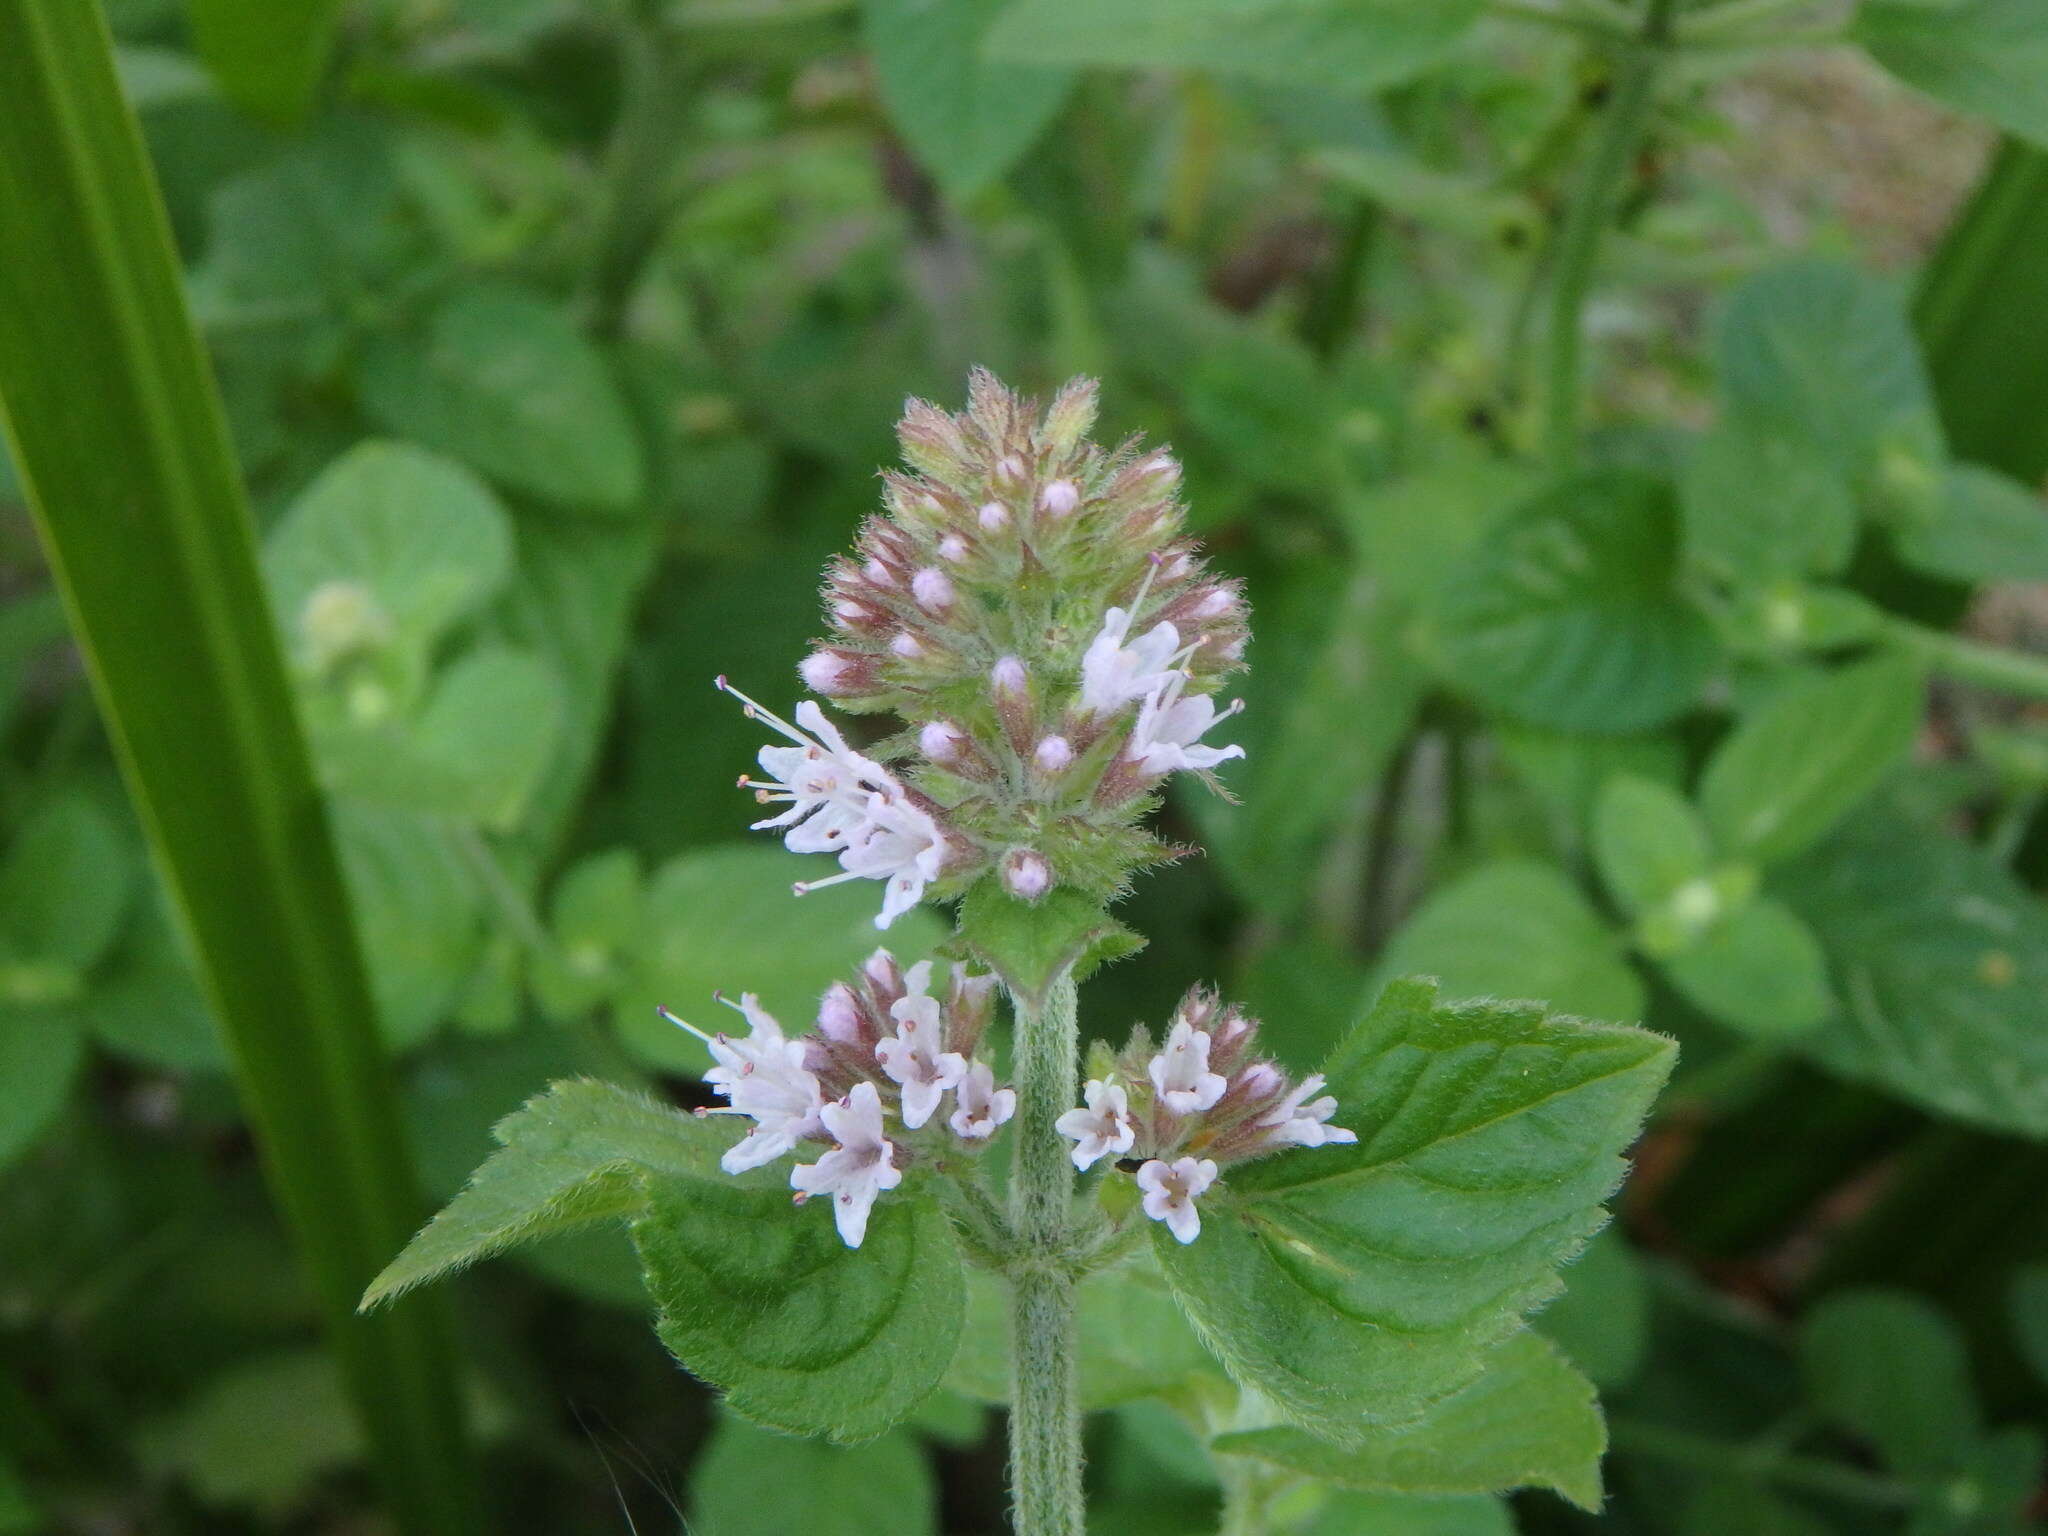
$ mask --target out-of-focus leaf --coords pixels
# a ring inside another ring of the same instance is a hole
[[[1902,1292],[1866,1290],[1828,1296],[1806,1317],[1799,1346],[1802,1371],[1815,1406],[1836,1423],[1870,1441],[1891,1468],[1908,1475],[1934,1477],[1959,1471],[1983,1433],[1983,1422],[1971,1387],[1963,1341],[1953,1324],[1929,1302]]]
[[[982,42],[1007,0],[862,0],[863,26],[885,105],[913,151],[954,198],[967,198],[1004,174],[1058,112],[1076,76],[1070,69],[998,64],[984,57]]]
[[[1626,912],[1639,913],[1663,903],[1681,887],[1708,874],[1712,853],[1705,825],[1690,803],[1673,789],[1653,780],[1624,774],[1608,781],[1594,808],[1594,850],[1602,879]]]
[[[190,956],[174,927],[172,916],[158,888],[146,890],[129,927],[79,1008],[96,1042],[129,1058],[172,1071],[224,1073],[231,1063],[208,1003],[200,991]]]
[[[0,1167],[32,1143],[56,1116],[68,1097],[84,1056],[84,1039],[77,1012],[73,1007],[0,1005],[0,1100]]]
[[[383,1037],[389,1049],[403,1051],[418,1045],[448,1017],[477,949],[482,901],[476,874],[451,841],[451,830],[437,819],[359,804],[337,807],[336,824],[341,861],[368,965]]]
[[[109,950],[127,909],[135,875],[132,851],[105,811],[80,795],[64,795],[38,806],[15,832],[0,860],[0,1005],[68,1000],[79,992],[86,972]]]
[[[574,1021],[614,995],[623,984],[646,931],[644,879],[637,857],[630,849],[615,849],[586,858],[566,872],[553,891],[550,907],[551,949],[536,961],[533,979],[537,998],[549,1015],[566,1024]]]
[[[2038,145],[2048,146],[2048,18],[2033,0],[1867,0],[1855,13],[1850,35],[1890,72],[1956,110],[1985,119]]]
[[[1477,1496],[1429,1497],[1350,1491],[1341,1491],[1333,1495],[1307,1526],[1301,1528],[1300,1536],[1355,1536],[1368,1531],[1374,1536],[1514,1536],[1515,1526],[1506,1505],[1496,1498]]]
[[[1700,805],[1722,853],[1770,864],[1791,856],[1812,844],[1877,786],[1904,758],[1915,738],[1923,711],[1923,676],[1915,661],[1896,655],[1881,656],[1831,671],[1797,673],[1741,720],[1707,765],[1700,786]]]
[[[470,284],[457,291],[432,314],[424,337],[384,337],[364,356],[360,380],[365,410],[385,428],[452,455],[506,486],[570,509],[614,514],[632,511],[641,494],[644,478],[641,442],[607,362],[576,330],[558,306],[510,286]]]
[[[1551,1487],[1582,1508],[1595,1511],[1601,1502],[1600,1459],[1606,1448],[1605,1427],[1592,1386],[1547,1340],[1527,1331],[1514,1336],[1488,1358],[1483,1374],[1455,1394],[1432,1405],[1414,1422],[1370,1429],[1356,1446],[1337,1445],[1289,1425],[1224,1434],[1213,1443],[1219,1451],[1256,1457],[1344,1486],[1403,1493],[1442,1494],[1495,1493],[1522,1486]]]
[[[1627,1385],[1638,1374],[1649,1339],[1650,1287],[1641,1262],[1620,1231],[1611,1228],[1598,1235],[1563,1272],[1565,1292],[1536,1316],[1537,1330],[1558,1345],[1594,1383],[1606,1390]]]
[[[1752,412],[1731,411],[1692,448],[1679,482],[1687,557],[1723,582],[1738,587],[1756,586],[1780,576],[1835,575],[1846,566],[1855,544],[1860,517],[1851,486],[1834,456],[1801,436],[1781,430]]]
[[[1373,1011],[1335,1051],[1324,1069],[1359,1144],[1293,1151],[1233,1169],[1205,1199],[1200,1239],[1184,1246],[1158,1226],[1153,1244],[1172,1289],[1205,1341],[1240,1382],[1264,1395],[1284,1417],[1339,1444],[1359,1448],[1480,1376],[1487,1357],[1520,1328],[1522,1315],[1560,1290],[1556,1268],[1605,1222],[1603,1202],[1623,1172],[1620,1158],[1672,1064],[1672,1042],[1637,1029],[1565,1019],[1532,1004],[1439,1004],[1433,984],[1408,979],[1390,985]],[[1586,1497],[1594,1444],[1583,1467],[1557,1473],[1574,1497]]]
[[[1533,997],[1563,1011],[1592,1018],[1637,1019],[1643,1012],[1642,984],[1624,956],[1621,940],[1566,877],[1553,866],[1525,861],[1504,861],[1484,866],[1439,888],[1392,938],[1378,967],[1379,976],[1432,975],[1441,979],[1446,998]]]
[[[1689,1000],[1711,1016],[1744,1031],[1766,1037],[1799,1033],[1820,1023],[1834,1007],[1825,954],[1811,929],[1780,901],[1760,896],[1729,914],[1695,944],[1663,960],[1666,975]]]
[[[988,49],[993,58],[1022,62],[1203,69],[1289,83],[1327,85],[1363,97],[1415,75],[1448,58],[1481,12],[1479,0],[1437,0],[1425,5],[1406,0],[1099,0],[1081,7],[1054,0],[1021,0],[1007,11],[989,34]]]
[[[2021,1135],[2048,1138],[2048,918],[2037,899],[1985,854],[1913,819],[1888,803],[1859,812],[1839,833],[1783,872],[1774,887],[1818,933],[1831,963],[1842,1006],[1823,1026],[1801,1037],[1800,1046],[1836,1074],[1877,1086],[1941,1114]]]
[[[1693,703],[1715,658],[1712,631],[1677,589],[1677,529],[1673,498],[1665,484],[1633,472],[1609,471],[1564,482],[1522,507],[1439,586],[1430,619],[1429,649],[1453,684],[1514,718],[1542,726],[1601,732],[1632,732],[1665,722]]]
[[[1700,1479],[1684,1510],[1679,1527],[1679,1536],[1730,1536],[1738,1531],[1744,1536],[1830,1536],[1830,1529],[1762,1485],[1735,1477]]]
[[[1533,203],[1523,195],[1503,191],[1481,179],[1450,174],[1394,150],[1351,146],[1321,150],[1313,159],[1314,167],[1335,182],[1395,212],[1466,238],[1519,248],[1533,240],[1542,220]]]
[[[937,1531],[937,1487],[924,1453],[911,1435],[897,1432],[857,1446],[837,1446],[813,1440],[796,1440],[730,1416],[719,1423],[691,1473],[691,1531],[698,1536],[785,1536],[797,1530],[809,1536],[870,1536],[887,1530],[893,1536],[933,1536]]]
[[[2048,581],[2048,503],[2016,480],[1980,465],[1954,463],[1945,470],[1940,497],[1929,521],[1905,523],[1894,530],[1894,543],[1902,560],[1932,575],[1968,582]]]
[[[1489,528],[1527,500],[1534,486],[1528,469],[1492,457],[1430,468],[1351,495],[1339,509],[1372,577],[1394,598],[1412,601],[1432,591],[1458,563],[1467,558]]]
[[[313,1479],[358,1460],[363,1443],[331,1358],[319,1350],[299,1350],[261,1358],[224,1373],[147,1439],[149,1458],[161,1468],[178,1472],[202,1501],[214,1507],[249,1507],[277,1520],[310,1493]]]
[[[226,96],[246,110],[282,125],[301,120],[313,102],[332,48],[343,9],[342,0],[185,0],[195,43]]]
[[[2031,1264],[2016,1270],[2011,1283],[2011,1306],[2015,1337],[2022,1354],[2041,1381],[2048,1384],[2048,1264]]]

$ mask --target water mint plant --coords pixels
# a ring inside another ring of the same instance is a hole
[[[807,1027],[792,1030],[741,990],[734,1032],[661,1010],[709,1054],[702,1080],[724,1102],[686,1114],[593,1081],[560,1083],[498,1127],[503,1148],[370,1288],[369,1304],[509,1244],[606,1217],[628,1221],[667,1346],[743,1415],[782,1430],[859,1442],[889,1428],[988,1344],[978,1271],[999,1287],[1014,1522],[1020,1536],[1081,1536],[1083,1517],[1081,1313],[1164,1281],[1189,1350],[1210,1362],[1210,1385],[1180,1404],[1201,1434],[1267,1468],[1232,1481],[1232,1530],[1256,1530],[1295,1472],[1420,1444],[1465,1492],[1543,1480],[1584,1502],[1597,1496],[1598,1418],[1572,1368],[1521,1333],[1526,1315],[1558,1290],[1557,1270],[1601,1223],[1627,1144],[1671,1062],[1671,1044],[1641,1030],[1554,1017],[1535,1004],[1441,1004],[1429,983],[1396,982],[1316,1072],[1296,1077],[1261,1049],[1259,1021],[1198,979],[1167,1021],[1081,1053],[1077,984],[1144,942],[1107,911],[1145,866],[1186,855],[1147,824],[1174,775],[1228,798],[1221,771],[1246,753],[1219,735],[1239,705],[1217,701],[1247,662],[1247,606],[1184,534],[1177,460],[1133,440],[1109,451],[1090,441],[1097,392],[1077,379],[1042,407],[976,371],[963,414],[912,401],[899,428],[907,469],[884,476],[884,508],[824,577],[828,634],[795,668],[807,696],[783,716],[721,676],[716,685],[773,735],[739,783],[766,813],[753,826],[838,869],[796,882],[792,896],[866,879],[882,885],[874,926],[888,930],[921,903],[953,903],[954,931],[938,953],[905,964],[883,947],[822,993]],[[1565,1426],[1535,1461],[1489,1444],[1507,1406]]]

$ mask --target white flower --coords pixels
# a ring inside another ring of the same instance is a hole
[[[823,1106],[823,1125],[838,1143],[814,1164],[794,1166],[789,1179],[799,1203],[814,1195],[831,1194],[835,1224],[844,1243],[855,1249],[862,1244],[873,1203],[881,1192],[896,1188],[903,1176],[893,1163],[894,1146],[883,1134],[882,1105],[874,1084],[862,1081],[843,1100]]]
[[[704,1075],[704,1081],[727,1099],[729,1107],[707,1113],[744,1115],[757,1123],[721,1157],[721,1168],[734,1175],[770,1162],[820,1130],[824,1102],[819,1081],[805,1066],[806,1049],[802,1041],[786,1039],[776,1019],[760,1007],[754,993],[743,994],[738,1007],[750,1024],[750,1035],[738,1041],[722,1033],[711,1037],[663,1008],[661,1015],[706,1043],[716,1062]]]
[[[1175,1024],[1162,1051],[1153,1056],[1147,1070],[1162,1103],[1175,1115],[1184,1115],[1210,1109],[1219,1101],[1228,1086],[1226,1078],[1209,1070],[1210,1034],[1194,1028],[1184,1020]]]
[[[1356,1143],[1354,1131],[1326,1124],[1339,1107],[1336,1098],[1328,1094],[1307,1103],[1327,1082],[1322,1074],[1313,1074],[1302,1081],[1282,1100],[1258,1119],[1257,1124],[1270,1130],[1272,1144],[1314,1147],[1330,1144]]]
[[[1201,1222],[1194,1201],[1213,1184],[1217,1176],[1217,1164],[1212,1160],[1183,1157],[1170,1165],[1157,1159],[1146,1162],[1138,1171],[1136,1179],[1141,1190],[1143,1210],[1148,1217],[1165,1223],[1175,1238],[1184,1245],[1193,1242],[1200,1232]]]
[[[876,1056],[884,1072],[901,1086],[903,1123],[909,1129],[921,1128],[938,1108],[945,1092],[961,1083],[969,1068],[964,1056],[944,1050],[941,1002],[927,994],[932,968],[930,960],[917,962],[905,975],[906,994],[892,1004],[891,1015],[899,1024],[898,1033],[883,1038],[876,1046]]]
[[[954,1133],[964,1139],[985,1139],[1013,1116],[1016,1108],[1016,1093],[1010,1088],[995,1089],[993,1072],[986,1063],[974,1062],[956,1086],[956,1107],[948,1122]]]
[[[1085,1171],[1104,1156],[1119,1156],[1129,1151],[1134,1143],[1135,1127],[1129,1115],[1128,1096],[1123,1086],[1112,1081],[1090,1080],[1084,1086],[1085,1107],[1068,1110],[1055,1121],[1055,1129],[1061,1135],[1077,1141],[1071,1155],[1077,1169]]]
[[[788,802],[788,810],[754,824],[755,829],[786,829],[783,842],[793,853],[837,853],[844,874],[795,886],[798,895],[852,878],[874,878],[888,882],[876,927],[886,929],[897,917],[917,904],[945,861],[946,845],[934,819],[910,799],[901,782],[882,765],[853,750],[812,700],[796,707],[797,727],[786,723],[720,678],[718,686],[741,700],[749,716],[763,720],[795,744],[761,748],[758,760],[769,781],[741,780],[764,803]]]
[[[1238,712],[1239,702],[1219,712],[1208,696],[1181,698],[1186,679],[1185,673],[1175,672],[1146,698],[1134,726],[1126,754],[1148,773],[1163,774],[1179,769],[1207,769],[1229,759],[1245,757],[1242,746],[1211,747],[1198,745],[1199,738],[1220,721]]]
[[[1083,655],[1081,701],[1084,707],[1096,714],[1111,714],[1133,701],[1145,699],[1178,675],[1173,661],[1180,647],[1179,633],[1170,622],[1161,621],[1137,641],[1126,643],[1133,614],[1115,606],[1106,611],[1102,629]]]

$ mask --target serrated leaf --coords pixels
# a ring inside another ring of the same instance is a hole
[[[1900,558],[1919,570],[1950,579],[1971,582],[2008,581],[2048,581],[2048,503],[2019,481],[1978,464],[1950,464],[1943,473],[1942,490],[1928,520],[1901,523],[1892,534]]]
[[[609,366],[556,306],[511,285],[471,283],[458,290],[433,313],[425,337],[386,337],[368,351],[361,364],[360,383],[365,411],[383,426],[453,456],[513,490],[527,492],[564,507],[616,514],[633,510],[644,483],[642,445]]]
[[[1354,1447],[1375,1430],[1411,1420],[1479,1375],[1489,1354],[1521,1326],[1522,1316],[1561,1288],[1556,1271],[1606,1219],[1601,1205],[1625,1171],[1621,1158],[1676,1056],[1672,1042],[1637,1029],[1571,1020],[1530,1004],[1441,1004],[1432,984],[1394,982],[1324,1069],[1358,1145],[1289,1152],[1233,1170],[1205,1201],[1201,1236],[1184,1246],[1159,1227],[1154,1236],[1161,1267],[1204,1340],[1240,1382],[1260,1392],[1285,1416],[1318,1434]]]
[[[689,1482],[692,1536],[869,1536],[886,1531],[892,1536],[936,1536],[938,1488],[919,1443],[907,1433],[888,1435],[858,1446],[838,1446],[779,1435],[730,1416],[721,1420],[692,1469]]]
[[[1420,73],[1448,57],[1480,14],[1479,0],[1151,0],[1098,0],[1081,7],[1055,0],[1022,0],[1005,13],[989,35],[988,50],[993,58],[1023,62],[1064,63],[1097,67],[1191,68],[1299,84],[1320,84],[1362,97]]]
[[[2002,865],[1887,802],[1867,809],[1812,854],[1784,870],[1774,887],[1817,932],[1829,957],[1842,1006],[1823,1026],[1800,1037],[1800,1047],[1838,1075],[1875,1085],[1938,1113],[2021,1135],[2048,1138],[2048,914]]]
[[[786,1170],[776,1167],[739,1179],[669,1179],[650,1182],[648,1212],[633,1223],[633,1234],[659,1314],[656,1331],[677,1359],[695,1374],[724,1390],[729,1407],[766,1426],[847,1443],[871,1439],[901,1420],[937,1386],[954,1354],[964,1315],[964,1275],[950,1225],[934,1200],[906,1187],[877,1201],[861,1248],[844,1246],[822,1201],[806,1210],[791,1203]]]
[[[1954,1325],[1929,1302],[1904,1292],[1861,1290],[1827,1296],[1804,1319],[1799,1351],[1802,1374],[1815,1407],[1834,1422],[1869,1441],[1892,1469],[1915,1477],[1936,1477],[1959,1470],[1968,1460],[1985,1427],[1971,1386],[1964,1342]]]
[[[1595,804],[1593,845],[1602,879],[1626,912],[1637,914],[1660,905],[1683,886],[1708,874],[1711,854],[1706,827],[1690,802],[1669,786],[1631,774],[1609,779]]]
[[[1768,1038],[1796,1034],[1818,1025],[1834,1008],[1825,955],[1813,931],[1778,900],[1761,896],[1733,911],[1695,944],[1663,961],[1665,973],[1681,993],[1710,1016],[1746,1032]]]
[[[1356,1446],[1338,1446],[1293,1427],[1283,1426],[1224,1434],[1212,1442],[1218,1451],[1256,1457],[1342,1486],[1414,1494],[1497,1493],[1524,1486],[1550,1487],[1583,1509],[1597,1510],[1601,1500],[1600,1461],[1606,1446],[1605,1427],[1592,1386],[1552,1344],[1536,1334],[1523,1332],[1506,1341],[1486,1362],[1483,1374],[1453,1395],[1434,1404],[1415,1422],[1370,1430]]]
[[[1377,969],[1380,976],[1423,975],[1439,977],[1446,998],[1535,997],[1561,1010],[1590,1017],[1633,1019],[1642,1016],[1643,984],[1628,963],[1620,938],[1555,866],[1517,860],[1484,865],[1436,890],[1390,941]]]
[[[984,37],[1008,0],[862,0],[862,21],[884,104],[914,153],[953,198],[966,198],[1002,176],[1028,148],[1058,112],[1076,78],[1074,70],[993,63],[983,56]]]
[[[971,887],[961,905],[958,922],[960,940],[971,954],[998,974],[1012,993],[1038,1006],[1055,980],[1070,970],[1078,980],[1096,965],[1132,952],[1143,942],[1083,893],[1070,887],[1059,887],[1034,904],[1010,896],[990,877]]]
[[[1731,411],[1693,447],[1680,478],[1680,501],[1688,559],[1727,585],[1753,587],[1774,578],[1837,574],[1847,565],[1859,530],[1859,515],[1851,484],[1834,456],[1795,432],[1783,430],[1749,412]]]
[[[1854,15],[1849,34],[1892,74],[1961,112],[1983,118],[2038,145],[2048,146],[2048,17],[2034,0],[1867,0]]]
[[[643,1095],[601,1081],[560,1081],[499,1122],[491,1132],[502,1148],[479,1167],[466,1188],[427,1225],[367,1288],[361,1305],[365,1310],[513,1246],[601,1221],[630,1219],[646,1209],[642,1175],[717,1177],[717,1159],[731,1140],[698,1120]]]
[[[1533,725],[1611,734],[1660,725],[1692,705],[1714,660],[1713,632],[1676,586],[1678,537],[1674,499],[1665,483],[1632,471],[1611,470],[1561,483],[1519,509],[1438,587],[1428,630],[1430,648],[1450,682],[1488,705]]]
[[[1830,671],[1795,673],[1759,707],[1746,714],[1708,762],[1700,784],[1700,806],[1723,854],[1771,863],[1790,857],[1813,843],[1863,799],[1902,760],[1914,741],[1923,710],[1923,677],[1916,663],[1902,656],[1881,656]]]

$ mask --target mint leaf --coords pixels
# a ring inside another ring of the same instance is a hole
[[[1914,1476],[1941,1477],[1966,1466],[1985,1428],[1971,1387],[1966,1349],[1956,1327],[1933,1305],[1908,1293],[1870,1289],[1839,1293],[1822,1300],[1805,1319],[1799,1349],[1802,1373],[1815,1408],[1835,1423],[1871,1442],[1889,1468]]]
[[[659,1313],[656,1331],[679,1362],[723,1391],[731,1408],[769,1427],[846,1442],[871,1439],[901,1420],[938,1385],[953,1357],[964,1317],[964,1277],[950,1225],[934,1200],[906,1186],[876,1204],[863,1245],[851,1250],[840,1241],[827,1210],[798,1208],[791,1201],[783,1166],[735,1179],[665,1178],[648,1181],[648,1209],[631,1227]]]
[[[84,1037],[76,1008],[57,1006],[22,1007],[0,1005],[0,1133],[0,1166],[33,1143],[63,1108],[85,1058]]]
[[[1009,896],[995,878],[984,878],[969,890],[961,905],[958,922],[960,941],[972,955],[997,973],[1012,993],[1038,1007],[1052,983],[1070,969],[1078,980],[1096,965],[1135,951],[1144,942],[1110,916],[1097,903],[1073,887],[1059,887],[1034,904]]]
[[[1638,472],[1614,470],[1564,481],[1520,508],[1450,573],[1436,595],[1426,640],[1448,681],[1495,709],[1534,725],[1604,733],[1630,732],[1664,723],[1693,703],[1716,656],[1712,631],[1678,589],[1678,523],[1670,487]]]
[[[690,1475],[690,1536],[871,1536],[936,1536],[938,1486],[918,1442],[908,1433],[892,1434],[852,1448],[788,1438],[728,1415],[716,1427]]]
[[[1940,577],[1968,582],[2048,580],[2048,503],[2023,483],[1979,464],[1950,464],[1943,473],[1941,492],[1924,518],[1902,520],[1892,533],[1900,559],[1918,569]]]
[[[1161,1228],[1154,1235],[1161,1267],[1204,1340],[1240,1382],[1264,1394],[1286,1417],[1329,1439],[1356,1447],[1372,1431],[1414,1418],[1479,1375],[1487,1355],[1520,1327],[1523,1315],[1561,1289],[1556,1271],[1606,1219],[1601,1205],[1625,1172],[1621,1158],[1676,1056],[1672,1042],[1640,1030],[1550,1015],[1534,1004],[1440,1004],[1433,984],[1410,980],[1390,984],[1374,1011],[1336,1051],[1324,1069],[1359,1145],[1287,1153],[1233,1170],[1205,1204],[1202,1234],[1184,1247]]]
[[[1687,998],[1709,1015],[1746,1032],[1767,1037],[1795,1034],[1817,1025],[1834,1007],[1824,952],[1812,930],[1778,900],[1761,896],[1731,913],[1693,945],[1663,960],[1665,974]]]
[[[1593,841],[1596,861],[1606,886],[1627,913],[1638,914],[1663,904],[1684,885],[1707,876],[1712,859],[1707,828],[1689,802],[1675,790],[1654,780],[1623,774],[1607,782],[1594,807]]]
[[[1612,1226],[1593,1239],[1565,1272],[1565,1292],[1540,1314],[1535,1325],[1544,1336],[1558,1345],[1578,1368],[1603,1389],[1624,1386],[1636,1376],[1649,1345],[1651,1295],[1648,1274],[1623,1234]]]
[[[1427,1497],[1341,1491],[1328,1498],[1310,1524],[1300,1528],[1300,1536],[1357,1536],[1364,1531],[1376,1536],[1515,1536],[1516,1528],[1506,1506],[1498,1499],[1482,1496]]]
[[[2048,147],[2048,14],[2033,0],[1950,0],[1944,4],[1921,0],[1867,0],[1856,12],[1849,31],[1886,70],[1958,111],[1985,118],[2009,132]]]
[[[1909,751],[1923,712],[1923,677],[1916,663],[1901,656],[1881,656],[1831,671],[1798,672],[1742,719],[1709,761],[1700,784],[1700,806],[1723,853],[1766,863],[1782,860],[1811,845],[1879,783]]]
[[[1796,431],[1787,431],[1749,411],[1729,411],[1693,448],[1679,481],[1686,554],[1691,561],[1727,585],[1754,588],[1775,578],[1838,574],[1848,563],[1859,528],[1859,511],[1848,479],[1834,456]]]
[[[1554,1346],[1536,1334],[1524,1332],[1512,1337],[1487,1360],[1483,1374],[1412,1422],[1369,1430],[1354,1446],[1339,1446],[1290,1426],[1226,1433],[1212,1443],[1219,1452],[1253,1456],[1347,1487],[1416,1494],[1494,1493],[1525,1486],[1551,1487],[1581,1508],[1597,1512],[1601,1499],[1600,1460],[1606,1446],[1605,1426],[1591,1385]]]
[[[473,1175],[467,1187],[425,1227],[370,1285],[361,1304],[366,1309],[510,1247],[600,1221],[630,1218],[644,1209],[643,1175],[718,1177],[717,1158],[732,1139],[691,1116],[615,1085],[589,1080],[560,1081],[497,1124],[491,1133],[501,1146]]]

